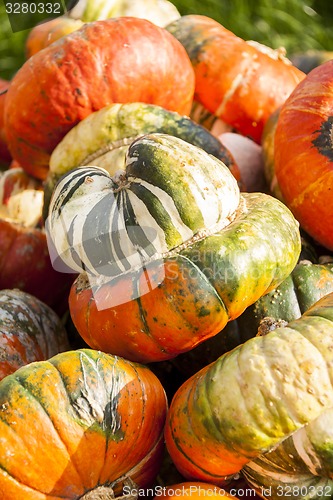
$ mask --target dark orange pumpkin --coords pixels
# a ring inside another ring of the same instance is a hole
[[[60,319],[54,311],[44,303],[28,293],[17,290],[0,290],[0,379],[12,373],[22,366],[35,361],[45,360],[57,354],[70,348],[65,330]]]
[[[8,148],[4,130],[4,113],[5,101],[7,92],[6,92],[9,86],[9,81],[4,80],[0,79],[0,164],[8,165],[11,160],[11,155]]]
[[[196,80],[195,97],[206,109],[237,129],[242,134],[260,142],[264,125],[269,116],[283,103],[298,83],[306,76],[289,62],[279,50],[275,51],[255,42],[246,42],[214,20],[208,17],[199,15],[186,15],[166,27],[184,46],[193,64]]]
[[[184,48],[169,32],[143,19],[128,17],[121,17],[85,24],[81,29],[63,37],[30,58],[20,69],[13,78],[6,98],[5,117],[5,129],[11,153],[27,172],[39,178],[45,178],[47,173],[50,153],[70,129],[90,113],[112,103],[141,102],[156,104],[181,114],[190,114],[195,85],[193,68]]]
[[[275,170],[278,183],[285,202],[299,221],[304,230],[319,243],[328,249],[333,250],[333,138],[333,61],[328,61],[311,71],[297,87],[282,107],[280,113],[275,134],[274,156]]]
[[[135,364],[123,359],[86,349],[61,353],[47,361],[35,362],[21,368],[0,381],[0,496],[2,500],[43,500],[113,498],[112,493],[121,487],[127,477],[143,488],[151,484],[157,475],[163,453],[163,431],[167,406],[163,386],[147,367]]]

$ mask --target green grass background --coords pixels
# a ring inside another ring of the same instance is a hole
[[[333,5],[331,0],[273,0],[222,0],[173,0],[181,15],[194,14],[201,14],[214,18],[237,35],[247,40],[251,39],[265,44],[274,48],[285,47],[288,55],[312,49],[333,51]],[[29,31],[25,31],[13,34],[6,14],[4,4],[5,0],[0,0],[0,78],[10,79],[24,61],[24,43]]]

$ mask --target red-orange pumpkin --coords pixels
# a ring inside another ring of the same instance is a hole
[[[17,288],[33,295],[61,313],[67,309],[67,295],[71,283],[74,279],[74,275],[57,272],[53,269],[49,255],[45,230],[40,224],[43,194],[41,183],[24,172],[19,166],[3,172],[0,176],[0,289],[10,289]]]
[[[4,130],[4,113],[5,101],[7,92],[5,92],[8,88],[10,83],[8,81],[0,79],[0,164],[4,164],[6,165],[10,163],[11,159],[11,155],[8,148]]]
[[[296,88],[282,107],[280,113],[275,134],[274,159],[276,177],[285,202],[294,214],[306,232],[326,248],[333,250],[333,135],[333,59],[312,70]]]
[[[168,31],[153,24],[147,20],[129,17],[122,17],[85,24],[81,29],[63,37],[30,58],[20,69],[13,78],[6,98],[5,115],[5,129],[11,153],[27,172],[39,178],[46,178],[50,153],[70,129],[90,113],[114,102],[143,102],[155,104],[183,114],[189,114],[193,99],[195,80],[193,68],[184,48]]]
[[[25,45],[26,58],[28,59],[33,55],[57,40],[62,37],[80,28],[84,24],[82,21],[69,18],[71,17],[62,16],[40,24],[34,27],[30,32],[26,40]]]
[[[214,20],[208,17],[199,15],[186,15],[166,26],[168,30],[183,44],[193,64],[196,80],[195,97],[206,109],[237,129],[242,134],[260,142],[264,125],[269,116],[282,104],[296,86],[305,77],[304,73],[292,65],[279,50],[275,51],[255,42],[246,42]]]

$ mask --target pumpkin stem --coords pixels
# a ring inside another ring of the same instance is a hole
[[[272,317],[264,317],[260,322],[256,336],[264,336],[271,332],[272,331],[278,328],[287,326],[288,322],[282,319],[276,319]]]
[[[99,486],[89,491],[79,498],[79,500],[137,500],[138,496],[138,486],[132,480],[132,479],[126,476],[124,476],[113,482],[108,485]],[[114,488],[119,482],[123,482],[123,486],[126,486],[128,493],[124,493],[120,495],[116,496],[114,492]]]

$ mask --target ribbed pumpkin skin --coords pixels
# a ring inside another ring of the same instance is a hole
[[[12,373],[22,366],[35,361],[45,360],[57,354],[70,348],[65,331],[60,319],[52,309],[32,295],[18,290],[0,290],[0,348],[1,352],[0,361],[0,379]]]
[[[85,24],[82,28],[64,37],[29,59],[14,76],[6,98],[5,117],[5,130],[7,135],[9,148],[14,158],[31,174],[43,179],[47,176],[49,157],[55,147],[69,130],[90,113],[114,102],[143,102],[156,104],[183,114],[189,114],[191,108],[194,90],[194,72],[190,61],[183,46],[165,30],[143,19],[125,17]]]
[[[329,294],[318,302],[300,318],[266,335],[253,338],[220,357],[217,361],[204,368],[181,386],[171,402],[165,432],[167,448],[176,466],[184,477],[222,484],[230,476],[238,472],[248,463],[261,457],[283,443],[286,438],[297,431],[302,433],[306,426],[316,426],[313,432],[317,453],[322,447],[327,453],[322,455],[327,470],[331,468],[332,458],[332,447],[331,424],[323,434],[321,419],[331,412],[333,392],[331,383],[333,362],[332,342],[333,338],[333,294]],[[275,462],[277,467],[281,464],[277,448]],[[303,479],[295,474],[294,479],[298,485]],[[301,434],[303,446],[309,447]],[[302,455],[302,445],[297,452]],[[269,479],[269,467],[265,474]],[[327,477],[325,471],[318,474]],[[279,473],[285,472],[282,466]],[[275,491],[273,498],[278,496]]]
[[[177,249],[173,256],[158,260],[135,272],[126,274],[108,282],[90,281],[86,275],[81,275],[73,284],[69,298],[69,307],[74,324],[83,338],[91,347],[120,355],[141,362],[157,361],[171,358],[182,352],[186,351],[222,330],[228,321],[237,317],[252,303],[265,293],[274,288],[290,273],[296,263],[300,248],[298,226],[285,206],[273,198],[263,194],[243,194],[243,208],[232,223],[220,231],[200,239],[183,248]]]
[[[333,163],[332,116],[333,95],[332,91],[333,69],[333,61],[329,61],[312,70],[297,87],[282,107],[278,121],[275,136],[274,154],[275,172],[284,200],[307,233],[323,246],[331,250],[333,249],[333,199],[332,195],[333,187]]]
[[[157,133],[144,135],[132,143],[127,152],[124,168],[112,176],[102,168],[87,166],[72,170],[60,179],[52,195],[47,223],[48,232],[60,258],[68,267],[76,272],[87,271],[90,275],[115,277],[155,260],[192,238],[199,236],[202,231],[219,229],[229,223],[238,207],[240,195],[236,180],[225,165],[216,158],[203,150],[177,137]]]
[[[238,37],[214,20],[205,16],[195,15],[183,16],[166,27],[184,46],[192,62],[196,78],[195,97],[206,109],[237,129],[243,135],[251,137],[255,142],[260,142],[264,125],[268,118],[286,99],[305,75],[289,62],[285,62],[279,54],[266,47],[262,46],[260,51],[259,44],[251,44]],[[268,55],[269,49],[272,54]]]
[[[158,470],[163,443],[163,429],[166,412],[166,398],[161,384],[149,369],[122,359],[91,350],[77,350],[60,354],[48,360],[30,364],[2,380],[0,384],[0,432],[1,440],[0,495],[3,500],[58,500],[62,499],[75,500],[100,485],[110,484],[126,474],[141,487],[151,484]]]

